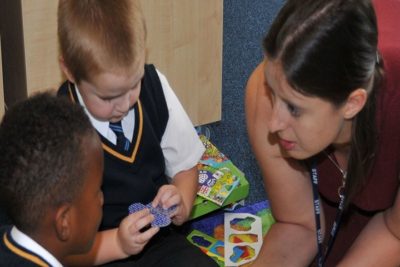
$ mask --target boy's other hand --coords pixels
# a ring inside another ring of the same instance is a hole
[[[118,230],[117,236],[118,242],[120,249],[127,257],[131,255],[135,255],[141,252],[144,247],[155,234],[159,231],[159,227],[148,227],[154,219],[154,216],[150,213],[148,209],[145,209],[140,211],[133,213],[129,215],[122,220]]]
[[[183,203],[181,195],[176,186],[171,184],[167,184],[169,185],[164,185],[159,189],[157,194],[152,203],[153,207],[157,207],[159,204],[163,209],[167,209],[176,206],[176,210],[170,214],[172,223],[176,225],[180,225],[184,223],[188,219],[189,215],[188,210]]]

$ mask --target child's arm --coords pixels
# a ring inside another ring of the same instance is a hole
[[[177,204],[177,210],[171,217],[174,224],[179,225],[185,222],[189,217],[197,191],[198,185],[198,175],[197,164],[204,153],[205,149],[189,117],[163,74],[157,71],[163,90],[168,109],[169,116],[167,125],[160,145],[163,151],[166,165],[166,175],[173,178],[171,184],[160,187],[157,195],[153,201],[154,207],[160,203],[165,209]]]
[[[195,199],[197,194],[198,186],[198,171],[197,166],[195,166],[188,170],[179,172],[175,176],[173,180],[173,185],[175,185],[180,193],[182,198],[182,205],[185,210],[181,214],[177,214],[172,220],[175,225],[179,225],[185,222],[189,218],[193,205]]]
[[[67,266],[90,266],[102,264],[117,260],[123,259],[141,252],[150,239],[159,231],[159,228],[152,227],[143,232],[140,232],[141,229],[149,225],[154,219],[154,217],[147,208],[138,212],[129,215],[122,220],[119,228],[112,229],[98,232],[92,247],[88,253],[69,257],[63,264]]]

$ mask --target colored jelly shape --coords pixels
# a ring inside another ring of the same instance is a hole
[[[233,219],[230,223],[231,228],[238,231],[247,231],[251,230],[252,227],[251,226],[255,221],[255,219],[251,217],[247,217],[245,218],[237,218]]]

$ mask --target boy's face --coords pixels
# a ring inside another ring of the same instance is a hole
[[[144,75],[144,60],[141,60],[139,64],[135,67],[134,67],[132,72],[104,72],[92,77],[90,82],[85,80],[81,81],[78,85],[79,90],[85,103],[86,107],[91,114],[93,116],[99,120],[104,121],[117,122],[127,115],[130,109],[138,100],[141,88],[141,80]]]
[[[103,193],[101,189],[103,170],[103,153],[100,142],[97,136],[89,135],[91,136],[86,137],[84,143],[86,151],[87,168],[84,174],[85,181],[80,195],[74,200],[72,208],[73,212],[72,219],[72,230],[73,246],[77,253],[82,253],[87,252],[91,248],[102,217]]]

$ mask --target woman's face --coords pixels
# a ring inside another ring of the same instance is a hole
[[[267,61],[265,67],[266,88],[270,88],[271,104],[271,111],[268,117],[268,128],[271,133],[276,135],[280,148],[284,155],[297,159],[306,159],[318,153],[331,144],[345,144],[350,142],[351,130],[351,121],[344,118],[344,107],[335,107],[332,103],[317,97],[313,97],[305,96],[296,91],[288,84],[279,61]]]

